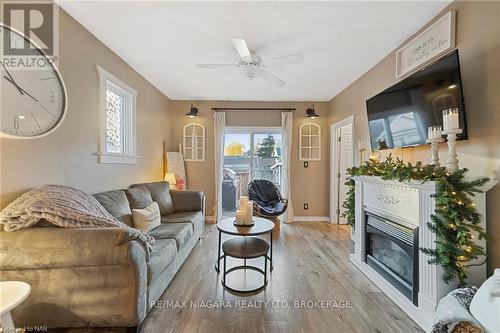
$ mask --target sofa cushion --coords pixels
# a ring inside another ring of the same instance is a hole
[[[153,202],[152,204],[143,209],[133,209],[132,211],[134,226],[134,228],[147,232],[157,227],[161,224],[161,219],[159,207],[157,203]]]
[[[152,197],[150,193],[146,188],[142,187],[137,187],[135,188],[130,188],[125,191],[131,209],[143,209],[153,203],[153,201]]]
[[[173,214],[166,216],[162,216],[161,221],[163,223],[187,223],[187,222],[192,224],[193,230],[196,234],[203,227],[204,221],[204,217],[202,211],[198,211],[194,212],[177,212]]]
[[[157,202],[160,208],[161,215],[166,215],[171,214],[175,212],[175,210],[172,199],[170,194],[168,182],[164,181],[160,181],[162,182],[157,182],[137,184],[131,185],[131,188],[146,188],[150,193],[153,201]]]
[[[156,240],[153,246],[153,249],[149,260],[147,264],[148,268],[148,285],[150,285],[161,273],[169,264],[173,262],[177,253],[176,243],[174,239],[162,239],[160,240]]]
[[[204,211],[204,193],[199,191],[186,190],[188,191],[171,191],[170,194],[175,208],[175,212],[183,212],[200,211]]]
[[[133,227],[132,213],[124,190],[115,190],[111,191],[99,193],[93,195],[96,200],[114,217],[118,220],[128,225]]]
[[[485,281],[475,294],[470,305],[470,312],[486,331],[487,332],[500,332],[500,315],[499,317],[500,309],[500,268],[496,268],[493,275]]]
[[[147,233],[156,239],[154,240],[169,239],[174,239],[177,245],[177,249],[182,248],[190,239],[193,235],[193,226],[189,223],[162,223],[161,225]]]

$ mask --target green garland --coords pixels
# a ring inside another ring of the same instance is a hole
[[[368,161],[358,167],[353,167],[348,170],[348,177],[346,183],[349,189],[343,206],[346,210],[342,215],[352,227],[355,222],[355,197],[353,176],[376,176],[386,180],[394,180],[402,182],[411,181],[419,181],[423,183],[429,181],[436,181],[435,203],[436,202],[435,214],[431,215],[431,220],[427,224],[430,230],[437,235],[436,249],[421,248],[422,252],[430,256],[429,263],[441,265],[444,271],[443,280],[448,283],[457,277],[460,285],[464,285],[468,277],[468,262],[481,256],[487,257],[484,249],[474,243],[474,237],[489,239],[484,230],[479,224],[481,217],[471,198],[476,193],[481,193],[480,187],[490,180],[486,177],[475,180],[466,180],[464,176],[468,169],[461,169],[450,174],[446,168],[432,165],[423,165],[421,162],[404,164],[399,158],[394,159],[390,155],[384,162],[378,162]]]

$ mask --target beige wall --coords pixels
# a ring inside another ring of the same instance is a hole
[[[207,197],[207,215],[213,215],[213,211],[215,191],[214,174],[214,144],[213,121],[213,107],[271,107],[296,108],[294,115],[294,122],[291,173],[291,184],[293,208],[296,216],[329,216],[329,173],[328,169],[329,161],[329,130],[327,126],[328,104],[324,102],[314,102],[315,110],[321,117],[313,121],[321,125],[322,133],[322,155],[321,161],[309,163],[309,168],[304,168],[303,163],[298,160],[298,126],[307,121],[305,111],[313,102],[227,102],[205,101],[171,101],[169,107],[172,119],[172,137],[170,149],[178,151],[178,143],[182,142],[182,127],[186,124],[192,122],[200,123],[206,126],[206,162],[185,162],[189,188],[203,190]],[[281,126],[281,113],[274,111],[226,111],[226,121],[228,126]],[[192,102],[198,107],[201,116],[193,120],[185,117]],[[304,202],[309,204],[309,210],[302,209]]]
[[[123,187],[135,182],[162,179],[162,141],[166,140],[169,148],[175,151],[182,140],[182,126],[191,121],[183,116],[189,109],[190,101],[170,101],[162,94],[62,10],[60,20],[60,68],[67,87],[69,102],[67,117],[61,127],[54,133],[44,138],[33,140],[16,140],[0,139],[0,207],[3,207],[24,191],[41,184],[52,183],[71,185],[90,192],[95,192]],[[187,162],[189,188],[206,191],[208,215],[213,215],[214,190],[213,129],[212,107],[276,107],[295,108],[292,156],[292,188],[294,209],[297,216],[327,216],[329,212],[329,125],[350,115],[355,114],[355,143],[360,137],[368,144],[368,135],[365,100],[395,83],[394,73],[395,55],[391,53],[377,65],[328,103],[315,103],[317,112],[322,116],[316,122],[322,125],[322,161],[312,162],[306,170],[298,159],[297,137],[299,124],[306,121],[305,110],[311,102],[230,102],[200,101],[194,102],[200,110],[200,117],[194,120],[207,126],[207,158],[205,162]],[[500,173],[499,125],[500,119],[500,2],[455,2],[450,7],[457,9],[457,44],[460,54],[470,140],[457,144],[461,165],[471,169],[471,175],[493,175]],[[94,64],[99,64],[138,91],[138,153],[141,157],[137,165],[115,165],[97,164],[97,75]],[[500,224],[496,223],[500,218],[500,192],[498,186],[488,193],[488,229],[498,239],[490,245],[490,266],[500,266]],[[228,112],[228,123],[232,125],[263,126],[280,126],[279,113],[265,112]],[[428,160],[428,148],[406,149],[403,158],[409,161]],[[311,208],[305,212],[302,207],[306,201]],[[446,154],[444,144],[441,151],[442,160]],[[394,154],[402,156],[398,149]]]
[[[168,138],[168,99],[61,9],[60,16],[60,62],[59,67],[68,92],[68,106],[67,115],[61,126],[52,134],[44,138],[29,140],[0,139],[1,159],[0,207],[5,206],[23,192],[38,185],[50,183],[70,185],[89,192],[95,192],[124,187],[134,182],[154,180],[162,178],[162,141]],[[98,64],[138,91],[137,108],[137,150],[140,157],[136,165],[98,164],[96,155],[98,134],[97,124],[98,78],[95,67]]]
[[[457,47],[459,51],[468,126],[469,140],[457,143],[457,149],[461,166],[469,168],[471,176],[485,176],[494,177],[500,174],[500,38],[500,2],[454,2],[445,12],[451,9],[457,9]],[[329,124],[351,115],[355,114],[355,143],[359,139],[364,140],[368,147],[369,141],[365,101],[369,98],[395,83],[395,53],[393,52],[341,93],[331,100]],[[500,190],[498,185],[487,194],[487,228],[496,239],[490,245],[488,251],[490,255],[489,263],[490,267],[500,267]],[[401,149],[393,150],[392,154],[413,162],[420,160],[425,161],[429,160],[429,147],[405,149],[403,154]],[[440,156],[442,162],[446,157],[446,145],[441,145]]]

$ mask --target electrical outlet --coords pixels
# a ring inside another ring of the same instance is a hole
[[[308,210],[308,203],[304,203],[304,210]]]
[[[304,168],[308,168],[308,162],[304,162]]]

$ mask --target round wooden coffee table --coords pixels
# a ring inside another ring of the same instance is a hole
[[[243,293],[250,293],[258,291],[266,287],[268,282],[267,275],[267,266],[268,254],[270,247],[269,243],[265,239],[254,237],[234,237],[225,241],[222,246],[223,254],[223,269],[222,284],[228,291]],[[239,270],[252,270],[264,275],[263,283],[252,289],[247,288],[243,289],[230,286],[226,280],[228,274]],[[232,268],[227,269],[226,261],[227,256],[244,260],[244,264],[231,267]],[[256,266],[250,265],[247,264],[247,259],[254,259],[260,257],[264,257],[264,265],[263,269]]]
[[[218,255],[217,260],[215,266],[216,271],[220,273],[220,260],[223,259],[223,255],[221,255],[221,241],[222,233],[235,236],[240,236],[244,237],[249,236],[256,236],[268,234],[270,235],[270,248],[269,255],[265,255],[270,262],[270,270],[272,271],[274,267],[273,258],[273,245],[272,234],[274,227],[274,223],[266,219],[253,216],[254,226],[247,227],[235,226],[234,224],[235,218],[233,217],[224,219],[217,223],[217,228],[219,232],[218,243]]]

